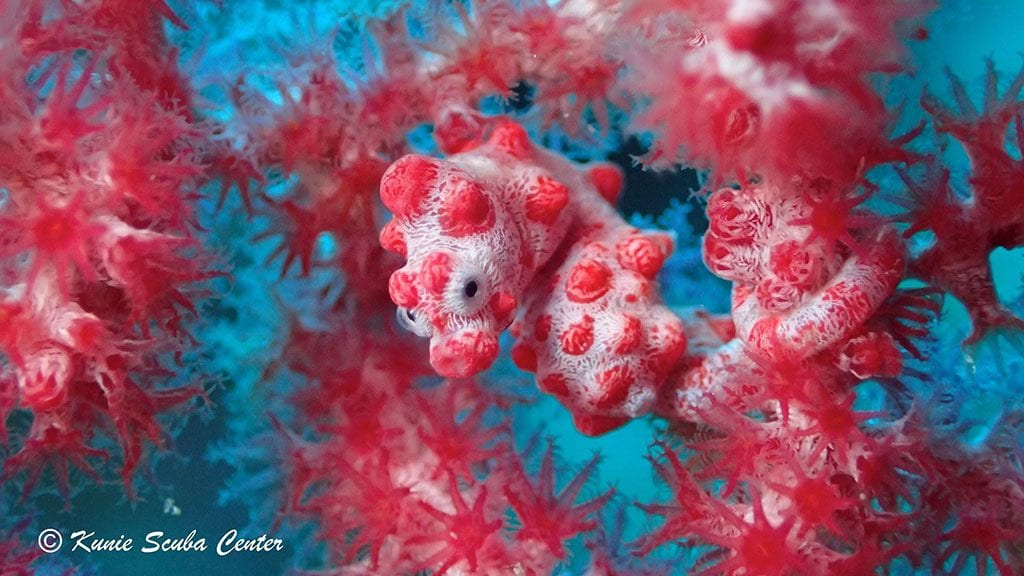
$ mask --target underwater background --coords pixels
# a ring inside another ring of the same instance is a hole
[[[281,359],[289,323],[297,320],[316,327],[319,296],[342,293],[346,287],[336,272],[320,268],[303,278],[294,268],[284,276],[274,241],[253,239],[273,224],[273,215],[247,216],[240,194],[232,193],[218,206],[219,182],[211,182],[196,209],[206,247],[230,264],[231,278],[209,279],[212,295],[198,302],[198,319],[189,327],[198,344],[184,356],[188,374],[203,378],[209,401],[195,412],[170,424],[171,450],[152,459],[152,479],[141,482],[138,499],[126,499],[124,487],[116,480],[99,484],[72,470],[70,504],[47,486],[54,481],[44,472],[42,492],[20,500],[20,486],[6,478],[3,525],[12,527],[25,518],[32,518],[23,540],[31,544],[41,528],[54,527],[67,536],[81,528],[108,536],[139,535],[155,530],[182,537],[192,530],[213,540],[232,528],[251,535],[270,533],[284,541],[284,552],[219,556],[211,553],[116,554],[60,551],[35,561],[34,574],[66,574],[70,570],[105,575],[237,574],[272,575],[323,568],[324,545],[315,539],[316,524],[276,514],[286,479],[268,451],[270,435],[280,422],[294,430],[302,421],[282,399],[303,388],[297,375],[274,367]],[[258,0],[186,3],[167,2],[188,29],[166,20],[163,25],[183,71],[198,87],[288,66],[286,46],[329,46],[338,65],[353,77],[365,76],[359,39],[366,21],[395,13],[397,3],[349,0],[294,1]],[[533,136],[561,148],[577,159],[615,161],[627,174],[619,209],[637,227],[673,230],[677,249],[660,275],[665,302],[675,310],[698,306],[714,313],[729,312],[729,284],[708,272],[701,259],[700,238],[707,228],[702,202],[694,197],[706,176],[690,168],[660,172],[638,167],[633,159],[648,150],[644,139],[621,133],[622,118],[598,138],[575,140],[532,121],[530,87],[518,86],[513,99],[485,101],[484,111],[521,117]],[[595,453],[601,458],[582,494],[594,498],[613,485],[617,494],[600,514],[600,524],[612,527],[625,519],[621,542],[632,542],[656,523],[632,503],[664,501],[670,492],[647,461],[649,443],[668,426],[655,418],[638,419],[607,434],[591,438],[576,431],[570,413],[549,395],[539,393],[508,357],[509,342],[503,340],[503,353],[488,373],[492,379],[530,399],[511,408],[516,447],[526,447],[538,433],[554,439],[558,469],[578,472]],[[976,99],[981,95],[987,58],[1007,77],[1022,67],[1024,2],[944,0],[924,22],[928,37],[910,44],[912,73],[889,80],[881,90],[891,107],[910,102],[901,123],[912,127],[924,114],[914,107],[926,86],[945,100],[950,100],[946,69],[962,79]],[[1020,407],[1024,360],[1018,348],[1004,347],[1001,353],[968,357],[958,344],[971,329],[966,311],[954,298],[945,298],[924,371],[939,375],[954,398],[966,443],[982,443],[999,416]],[[990,257],[999,298],[1018,314],[1024,314],[1024,252],[996,249]],[[229,126],[237,112],[221,91],[199,89],[205,114]],[[568,558],[555,570],[557,574],[586,574],[590,554],[581,537],[570,540]],[[968,160],[958,146],[940,146],[954,183],[967,187]],[[662,549],[651,555],[652,562],[667,560],[673,573],[685,574],[698,553]],[[436,153],[428,132],[409,135],[417,150]],[[339,249],[329,237],[317,238],[316,253],[327,259]],[[289,181],[285,178],[267,184],[269,198],[282,197]],[[877,409],[880,399],[869,390],[857,399],[864,409]],[[919,145],[935,149],[938,136],[926,132]],[[894,174],[880,174],[877,183],[899,185]],[[896,564],[893,573],[912,573],[911,567]],[[279,100],[268,80],[265,94]],[[19,419],[13,415],[9,427],[17,432]]]

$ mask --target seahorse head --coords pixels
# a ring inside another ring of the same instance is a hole
[[[454,162],[417,155],[407,155],[396,162],[385,174],[381,183],[381,199],[395,217],[380,232],[383,247],[405,256],[407,263],[392,275],[389,285],[390,296],[396,304],[399,323],[416,334],[431,339],[430,358],[435,371],[446,377],[466,377],[488,368],[498,355],[498,336],[513,320],[521,291],[526,280],[521,263],[526,246],[523,233],[495,191]]]

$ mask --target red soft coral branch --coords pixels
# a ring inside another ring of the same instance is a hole
[[[189,340],[184,322],[202,291],[194,286],[217,275],[197,239],[192,207],[205,176],[200,153],[210,148],[210,126],[196,123],[189,108],[191,88],[177,71],[177,53],[167,46],[162,26],[165,18],[182,25],[164,2],[128,2],[106,0],[84,4],[27,2],[3,12],[4,69],[8,72],[0,97],[11,110],[0,130],[0,153],[0,183],[10,193],[0,214],[3,225],[3,314],[8,320],[0,336],[0,350],[8,359],[13,377],[4,381],[4,396],[18,399],[4,405],[4,415],[14,407],[32,411],[33,421],[26,440],[4,468],[7,479],[27,468],[26,492],[33,488],[47,462],[52,463],[59,490],[68,497],[67,462],[99,478],[101,469],[92,470],[105,437],[115,438],[121,446],[121,475],[128,495],[134,498],[133,479],[144,456],[143,441],[162,447],[166,439],[160,416],[202,394],[198,386],[167,387],[169,357],[179,358]]]
[[[971,161],[970,198],[963,198],[951,188],[948,171],[932,160],[927,163],[923,178],[914,178],[906,169],[898,172],[909,192],[909,198],[894,200],[908,210],[899,218],[908,224],[907,237],[926,230],[935,234],[935,242],[913,258],[910,264],[910,274],[954,296],[966,306],[972,321],[972,331],[964,343],[970,345],[978,344],[987,334],[1021,331],[1024,322],[1001,303],[996,292],[989,260],[990,253],[998,247],[1011,249],[1024,244],[1024,208],[1012,191],[1018,189],[1024,181],[1024,163],[1012,157],[1006,149],[1005,136],[1009,125],[1016,119],[1018,145],[1024,142],[1024,133],[1020,129],[1020,116],[1024,103],[1018,96],[1024,81],[1024,70],[1017,75],[1003,94],[999,96],[994,65],[989,60],[985,82],[984,106],[980,111],[971,100],[962,82],[950,73],[950,81],[959,113],[940,103],[934,96],[926,95],[921,104],[931,115],[937,131],[950,134],[965,148]]]
[[[502,527],[502,521],[489,516],[485,507],[487,500],[487,485],[480,486],[471,505],[465,500],[454,473],[448,473],[448,494],[451,500],[453,512],[444,511],[424,502],[420,502],[421,509],[436,521],[432,529],[407,541],[407,545],[439,548],[421,562],[424,569],[433,569],[434,573],[441,576],[461,562],[466,562],[470,571],[476,572],[480,563],[480,557],[489,551],[496,539],[498,530]]]
[[[597,521],[589,518],[604,506],[614,495],[614,489],[610,489],[602,494],[583,503],[576,504],[577,498],[597,466],[600,459],[596,456],[590,460],[560,493],[555,493],[553,454],[554,448],[550,442],[543,458],[539,475],[539,482],[535,485],[527,476],[520,463],[516,461],[514,477],[517,481],[505,487],[505,496],[521,521],[521,527],[517,532],[517,538],[524,541],[537,540],[544,543],[555,557],[564,558],[565,553],[562,543],[578,534],[591,531],[597,527]]]

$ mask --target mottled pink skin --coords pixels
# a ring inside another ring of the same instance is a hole
[[[392,275],[390,286],[392,298],[399,307],[399,320],[419,335],[431,337],[431,363],[441,376],[466,377],[487,369],[498,354],[498,335],[508,327],[536,271],[548,261],[569,229],[568,190],[547,170],[528,160],[533,146],[520,126],[509,123],[497,126],[486,143],[441,161],[411,154],[399,160],[385,174],[381,184],[382,200],[395,216],[381,234],[383,246],[406,257],[406,264]]]
[[[799,362],[845,341],[862,326],[893,292],[903,275],[905,258],[903,245],[893,228],[882,228],[864,233],[862,249],[853,252],[826,235],[818,234],[807,222],[812,208],[802,193],[766,184],[741,190],[725,189],[712,194],[708,210],[710,225],[704,240],[704,258],[709,268],[721,277],[734,281],[732,313],[738,335],[749,354],[775,362]]]
[[[739,190],[726,188],[712,194],[708,204],[709,228],[703,243],[704,261],[712,272],[733,282],[732,319],[736,337],[704,338],[661,399],[658,410],[670,417],[706,422],[714,402],[753,390],[775,390],[780,407],[795,399],[814,401],[802,396],[800,381],[810,377],[826,388],[844,389],[851,382],[873,377],[896,377],[903,369],[900,353],[894,338],[872,323],[880,307],[892,296],[905,270],[904,246],[894,228],[874,225],[846,241],[856,241],[856,247],[847,247],[836,235],[813,228],[818,220],[808,217],[820,199],[796,188],[788,189],[764,183]],[[839,224],[851,221],[850,214],[835,214]],[[701,329],[701,322],[687,321],[691,333]]]
[[[489,367],[498,353],[498,337],[519,313],[513,359],[520,368],[537,373],[540,384],[572,410],[580,430],[598,435],[650,411],[667,376],[687,348],[682,322],[661,304],[655,276],[674,247],[668,235],[642,233],[624,222],[611,205],[621,190],[622,175],[611,165],[580,166],[534,146],[523,129],[512,122],[499,123],[486,141],[439,161],[411,154],[393,164],[381,182],[381,199],[396,217],[381,233],[382,245],[405,256],[408,262],[391,277],[390,291],[402,323],[420,335],[430,337],[431,365],[444,377],[468,377]]]
[[[512,359],[524,370],[536,372],[541,389],[555,396],[572,411],[577,428],[588,434],[602,434],[652,410],[666,378],[686,350],[687,340],[682,321],[661,303],[655,276],[674,245],[668,237],[659,233],[643,233],[612,220],[600,227],[595,226],[571,246],[560,266],[537,279],[541,288],[531,294],[522,317],[515,327],[517,342]]]

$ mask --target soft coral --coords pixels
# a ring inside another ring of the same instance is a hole
[[[180,229],[183,223],[193,224],[192,203],[200,197],[193,191],[193,186],[203,171],[194,148],[201,131],[175,114],[167,112],[149,103],[145,94],[136,92],[131,86],[119,86],[124,95],[111,113],[110,126],[113,136],[105,148],[101,164],[102,176],[110,182],[113,201],[126,207],[125,218],[134,224],[147,225],[154,223],[167,224]]]
[[[593,530],[597,525],[597,521],[588,518],[604,506],[615,493],[612,489],[581,504],[575,504],[577,497],[598,464],[598,457],[591,459],[559,495],[555,493],[553,454],[554,447],[550,443],[542,461],[539,481],[536,485],[529,479],[517,460],[514,478],[517,482],[505,487],[505,494],[511,506],[519,517],[522,526],[517,533],[517,538],[523,541],[532,539],[542,541],[553,554],[560,558],[566,554],[562,543],[577,534]]]
[[[817,573],[814,562],[800,548],[802,543],[795,537],[794,526],[798,517],[794,515],[784,518],[781,522],[773,523],[766,515],[761,495],[755,491],[752,495],[751,514],[740,512],[719,501],[711,501],[723,524],[722,529],[704,529],[696,532],[700,537],[726,550],[726,557],[701,571],[701,575],[720,574],[757,574],[765,576],[790,576]]]
[[[508,429],[506,422],[487,427],[485,418],[491,407],[485,402],[480,390],[472,385],[462,388],[448,384],[442,392],[442,398],[421,395],[418,399],[418,405],[424,417],[417,434],[421,441],[437,458],[437,474],[447,470],[460,474],[465,478],[473,478],[472,469],[507,452],[506,434]]]
[[[0,345],[12,372],[3,383],[17,394],[15,406],[6,400],[13,391],[4,389],[4,411],[16,407],[32,412],[32,425],[17,454],[8,461],[7,475],[27,467],[29,490],[49,460],[65,493],[68,460],[87,471],[109,436],[119,441],[123,453],[122,478],[131,497],[134,472],[144,456],[143,439],[162,446],[165,438],[159,415],[200,393],[196,387],[168,388],[158,385],[171,374],[166,360],[182,352],[186,341],[179,308],[193,308],[186,286],[208,278],[209,263],[196,239],[191,207],[204,176],[198,151],[208,148],[209,126],[195,123],[188,108],[190,88],[177,72],[176,54],[165,42],[163,19],[177,20],[163,2],[96,1],[87,3],[31,1],[0,8],[6,26],[0,35],[8,77],[0,90],[5,110],[0,136],[0,185],[6,192],[0,215],[4,227],[2,257],[4,296],[1,315],[6,319]]]
[[[29,250],[35,250],[33,262],[27,274],[27,283],[31,287],[44,269],[53,269],[61,294],[69,295],[71,286],[77,281],[76,270],[85,280],[95,280],[97,274],[96,269],[89,256],[99,238],[108,229],[88,201],[85,191],[79,191],[66,198],[47,199],[42,195],[37,198],[31,211],[19,218],[11,217],[0,217],[0,224],[23,231],[16,240],[3,247],[3,255],[10,256]]]
[[[637,555],[644,555],[667,543],[692,536],[695,526],[706,522],[712,517],[711,498],[704,488],[696,481],[675,450],[662,440],[654,444],[663,454],[663,461],[652,454],[648,458],[661,479],[671,487],[674,501],[662,504],[636,504],[646,513],[663,517],[663,524],[654,531],[643,536],[632,545]]]
[[[148,230],[139,230],[117,223],[111,227],[103,239],[101,258],[113,282],[122,289],[130,308],[127,321],[137,325],[143,335],[148,337],[154,326],[173,335],[185,335],[184,314],[196,314],[193,298],[187,295],[191,285],[223,274],[209,270],[209,258],[203,255],[196,239],[156,233]]]
[[[0,541],[0,562],[4,567],[4,576],[31,576],[38,572],[31,565],[44,554],[35,547],[24,546],[20,537],[27,531],[31,519],[24,519],[12,525],[5,530]]]
[[[321,499],[343,507],[342,520],[357,516],[344,523],[345,527],[358,526],[358,534],[349,545],[345,558],[346,563],[350,563],[368,546],[370,551],[371,568],[376,569],[380,561],[381,550],[386,538],[401,532],[414,515],[414,499],[410,498],[411,488],[393,480],[389,452],[382,451],[367,460],[359,471],[342,458],[335,458],[333,463],[348,479],[349,486],[333,491]]]
[[[487,485],[481,485],[475,490],[476,494],[472,504],[468,504],[453,473],[448,473],[448,494],[450,498],[452,512],[441,510],[428,503],[420,502],[421,509],[436,521],[431,529],[407,541],[408,545],[429,547],[434,550],[422,562],[422,568],[434,569],[434,575],[441,576],[464,561],[473,574],[477,571],[482,556],[490,556],[501,550],[498,531],[503,525],[502,521],[489,516],[488,510],[485,506],[487,502]]]
[[[23,470],[27,470],[27,478],[22,488],[24,497],[30,494],[47,466],[52,466],[58,489],[66,502],[70,504],[70,484],[68,476],[68,463],[71,463],[95,481],[100,482],[100,477],[88,459],[101,458],[105,460],[108,456],[107,452],[87,446],[88,439],[80,431],[64,429],[59,419],[50,418],[44,415],[34,422],[27,438],[21,449],[4,463],[2,478],[7,481]]]
[[[965,305],[972,321],[972,331],[964,344],[976,344],[990,332],[1007,328],[1024,329],[1024,323],[1001,302],[997,294],[988,255],[997,247],[1013,248],[1024,243],[1024,216],[1008,210],[994,220],[979,213],[978,203],[969,203],[960,199],[951,191],[948,172],[931,164],[922,180],[915,180],[907,170],[900,170],[899,174],[911,192],[911,200],[903,202],[909,210],[899,217],[910,225],[905,234],[909,236],[927,229],[936,235],[933,243],[911,259],[908,266],[909,274],[925,281],[935,288],[950,293]]]
[[[37,131],[42,143],[45,148],[64,155],[76,154],[86,137],[101,130],[103,126],[99,121],[110,102],[109,97],[96,97],[92,94],[88,94],[87,90],[93,83],[93,74],[97,65],[97,59],[92,59],[80,72],[78,78],[69,89],[68,85],[72,78],[71,58],[65,57],[53,65],[54,85],[52,91],[37,114]]]
[[[954,111],[929,94],[922,99],[922,107],[932,115],[937,132],[950,134],[964,147],[971,161],[970,198],[962,198],[951,189],[948,172],[931,161],[926,165],[924,179],[915,179],[906,169],[899,172],[910,193],[910,199],[896,201],[908,209],[900,218],[909,223],[908,236],[927,229],[935,234],[935,241],[912,260],[910,267],[911,274],[953,295],[964,303],[972,319],[973,331],[964,343],[976,344],[988,333],[1007,329],[1018,330],[1024,328],[1024,323],[1000,302],[995,288],[988,255],[997,248],[1013,249],[1024,244],[1024,209],[1012,191],[1019,188],[1024,180],[1024,164],[1010,155],[1004,142],[1010,122],[1017,121],[1016,140],[1017,147],[1024,145],[1021,115],[1024,105],[1018,97],[1024,82],[1024,70],[1017,75],[1002,95],[998,95],[996,70],[990,60],[986,73],[984,107],[978,111],[960,80],[950,73],[950,81],[959,112]]]
[[[658,18],[685,28],[667,41],[652,42],[653,49],[636,51],[628,57],[633,84],[651,95],[651,106],[637,116],[636,128],[656,131],[653,160],[672,162],[682,160],[715,168],[720,181],[735,178],[743,184],[750,174],[782,179],[799,175],[828,178],[848,185],[860,176],[863,161],[884,147],[885,108],[881,98],[871,89],[867,79],[873,73],[891,73],[902,68],[899,23],[921,15],[929,4],[923,1],[897,3],[842,1],[832,3],[823,11],[816,1],[790,0],[752,6],[739,2],[666,2],[664,11],[638,9],[627,14],[654,30]],[[706,110],[701,114],[677,114],[680,109]],[[819,153],[828,147],[833,153]]]

